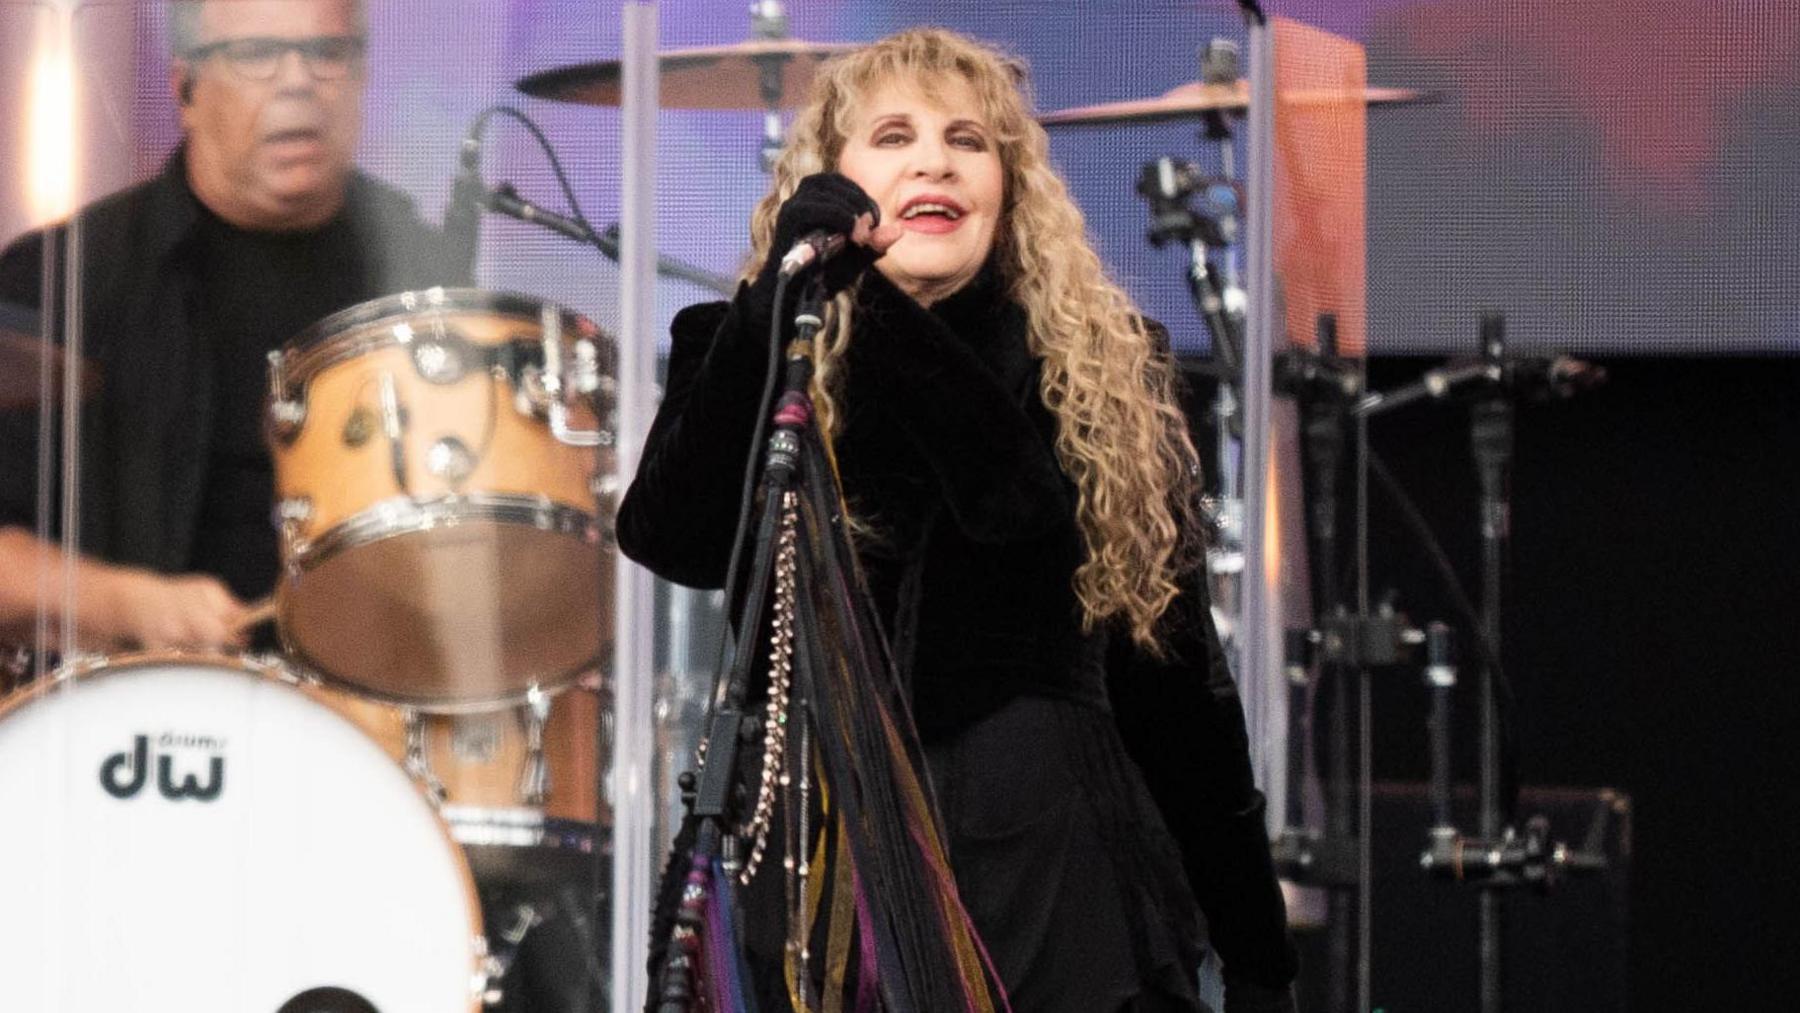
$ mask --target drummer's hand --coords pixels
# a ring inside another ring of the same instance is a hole
[[[105,572],[93,575],[84,591],[80,635],[84,641],[98,640],[106,649],[241,648],[248,642],[244,627],[250,610],[235,598],[221,581],[206,575],[168,576],[130,568],[108,568]]]

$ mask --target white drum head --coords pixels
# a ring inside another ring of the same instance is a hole
[[[141,659],[41,685],[0,711],[0,1004],[10,1013],[116,1013],[123,1010],[198,1013],[292,1013],[283,1005],[311,989],[342,988],[384,1013],[467,1011],[478,1002],[481,942],[476,902],[466,866],[437,817],[402,770],[354,726],[282,680],[224,662]]]

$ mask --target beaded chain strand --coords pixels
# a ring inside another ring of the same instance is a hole
[[[739,877],[739,883],[748,886],[760,866],[768,841],[779,779],[783,774],[786,758],[786,737],[793,662],[798,530],[798,495],[790,490],[783,494],[774,579],[775,585],[769,666],[770,685],[764,723],[764,754],[758,794],[752,815],[742,834],[752,842],[750,854]]]

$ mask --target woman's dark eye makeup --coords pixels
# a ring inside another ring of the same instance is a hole
[[[975,152],[987,150],[987,141],[985,136],[978,131],[962,126],[954,126],[947,134],[948,143]],[[912,131],[908,128],[884,123],[875,130],[873,141],[874,146],[889,146],[903,144],[912,139]]]

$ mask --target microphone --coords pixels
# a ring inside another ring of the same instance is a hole
[[[598,244],[599,240],[593,232],[574,219],[546,209],[520,196],[511,183],[500,183],[489,189],[483,187],[480,200],[481,206],[496,213],[525,222],[539,225],[570,239],[589,244]]]
[[[482,143],[480,133],[484,121],[479,120],[462,142],[458,167],[451,198],[445,209],[442,229],[450,251],[450,265],[459,279],[472,279],[478,254],[480,215],[486,193],[481,174]]]
[[[801,237],[781,260],[779,271],[781,277],[792,278],[810,265],[824,263],[841,252],[849,241],[843,234],[821,230],[815,230]]]

